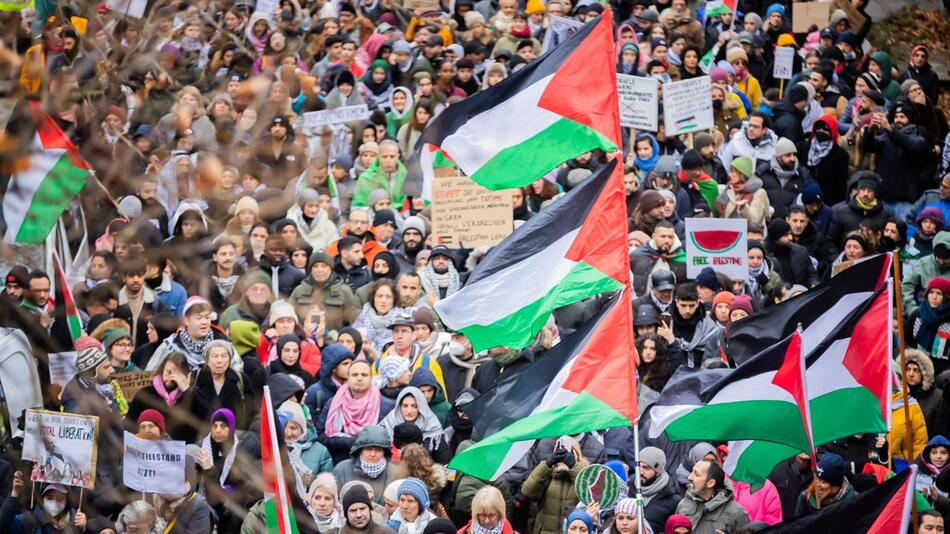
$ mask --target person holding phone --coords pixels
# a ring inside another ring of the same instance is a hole
[[[534,523],[532,534],[560,534],[568,512],[576,506],[579,500],[575,490],[574,482],[581,470],[588,465],[576,440],[569,436],[563,436],[557,440],[551,454],[537,465],[528,477],[522,488],[522,493],[527,500],[539,502],[539,511]]]

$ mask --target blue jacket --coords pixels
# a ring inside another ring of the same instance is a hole
[[[163,282],[155,291],[157,299],[168,307],[170,312],[179,317],[184,317],[184,308],[188,297],[188,293],[180,283],[170,280],[167,276],[163,274]]]
[[[306,398],[305,403],[309,409],[312,422],[315,423],[323,410],[327,407],[338,389],[338,386],[332,377],[334,369],[345,359],[354,359],[354,355],[342,345],[335,343],[325,346],[321,352],[321,366],[318,372],[316,381],[306,389]]]

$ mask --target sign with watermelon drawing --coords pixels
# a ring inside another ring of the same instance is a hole
[[[706,218],[687,218],[685,222],[687,267],[687,277],[694,278],[706,267],[712,267],[715,272],[721,273],[731,279],[746,279],[748,271],[747,256],[747,220],[742,218],[730,219]]]

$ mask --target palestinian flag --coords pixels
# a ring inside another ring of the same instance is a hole
[[[521,349],[531,343],[554,309],[602,293],[618,290],[629,285],[630,275],[626,228],[626,213],[622,169],[615,159],[522,225],[491,251],[473,272],[461,290],[436,304],[435,308],[445,325],[466,335],[476,351],[502,346]]]
[[[842,533],[893,534],[910,532],[911,512],[916,479],[917,467],[913,466],[878,486],[858,494],[851,500],[824,508],[812,513],[782,522],[760,531],[761,534],[838,534]]]
[[[476,435],[483,439],[454,458],[448,466],[484,480],[494,479],[515,464],[530,448],[534,440],[635,424],[637,416],[636,366],[632,327],[632,303],[627,289],[614,295],[599,313],[519,373],[507,377],[468,405],[465,410],[473,420]]]
[[[298,530],[287,484],[284,477],[284,469],[282,463],[279,440],[276,427],[275,414],[269,387],[265,385],[263,395],[260,415],[261,435],[261,458],[263,470],[264,490],[264,506],[267,530],[267,534],[297,534]]]
[[[724,14],[735,14],[737,10],[737,0],[714,0],[706,3],[706,10],[704,15],[707,20],[710,18]]]
[[[606,13],[585,25],[572,37],[498,84],[447,108],[432,121],[421,136],[417,148],[430,144],[440,147],[458,166],[463,173],[482,185],[493,190],[525,186],[570,159],[594,149],[613,151],[621,145],[613,31],[610,13]]]
[[[57,289],[53,294],[59,297],[61,294],[62,304],[65,319],[70,336],[73,342],[83,334],[83,328],[82,321],[76,306],[58,255],[55,250],[51,251],[52,261],[55,271]],[[55,300],[51,304],[58,307]]]
[[[884,433],[890,425],[890,392],[892,344],[890,294],[889,284],[868,298],[830,335],[816,346],[806,357],[806,380],[815,446],[819,446],[834,440],[860,433]],[[806,449],[791,447],[752,439],[756,441],[730,443],[730,452],[723,467],[732,478],[745,481],[754,487],[760,485],[778,463]],[[807,334],[803,334],[803,344],[807,345]],[[739,371],[753,360],[738,367]]]
[[[731,324],[728,331],[727,355],[739,364],[791,334],[801,324],[802,329],[803,349],[809,355],[821,341],[827,338],[846,317],[864,302],[872,293],[885,285],[891,269],[891,254],[880,254],[853,266],[834,277],[795,297]]]
[[[432,199],[432,186],[436,169],[456,169],[455,163],[438,147],[430,144],[424,144],[421,149],[415,152],[406,163],[407,171],[407,177],[403,187],[404,196],[423,198],[428,205]]]
[[[71,141],[50,116],[45,113],[37,101],[30,101],[29,105],[36,125],[36,131],[28,151],[17,161],[2,201],[3,214],[6,225],[5,242],[10,243],[28,243],[39,244],[45,242],[56,221],[65,210],[70,202],[83,188],[90,168]]]
[[[801,339],[799,332],[794,332],[791,336],[749,360],[737,369],[727,370],[678,373],[664,389],[651,411],[652,424],[649,431],[650,438],[655,439],[664,431],[670,441],[700,440],[707,441],[724,441],[740,439],[752,439],[772,441],[811,451],[810,430]]]
[[[685,188],[689,188],[697,191],[705,201],[707,205],[712,212],[714,216],[718,215],[715,209],[715,202],[719,194],[718,182],[708,175],[702,174],[699,179],[693,181],[686,179],[684,171],[679,171],[680,185]]]

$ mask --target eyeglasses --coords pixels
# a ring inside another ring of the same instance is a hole
[[[117,342],[113,344],[113,347],[124,348],[129,348],[134,347],[132,343],[128,341],[123,341],[121,342]]]

